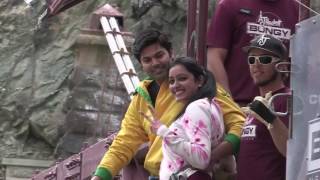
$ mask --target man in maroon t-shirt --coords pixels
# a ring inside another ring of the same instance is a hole
[[[276,117],[269,108],[268,100],[271,96],[280,93],[288,93],[289,89],[285,86],[282,75],[276,68],[282,68],[281,66],[275,67],[278,63],[285,60],[287,56],[287,50],[284,44],[279,40],[269,35],[261,35],[252,40],[250,46],[245,47],[244,49],[248,54],[247,63],[248,61],[250,73],[254,83],[259,88],[260,96],[255,97],[253,102],[243,109],[249,114],[244,124],[240,145],[240,150],[238,156],[237,173],[237,180],[285,180],[286,158],[286,144],[288,137],[288,116],[280,117]],[[275,98],[273,103],[275,112],[286,112],[287,106],[286,96],[280,96]]]
[[[240,49],[250,43],[250,40],[256,36],[263,34],[269,34],[279,39],[283,40],[286,45],[288,45],[289,39],[293,33],[298,19],[298,8],[297,3],[292,0],[219,0],[216,7],[215,14],[211,20],[210,26],[209,26],[207,43],[208,47],[207,55],[208,69],[213,72],[217,81],[223,85],[226,89],[230,91],[235,101],[241,106],[247,105],[258,94],[258,90],[254,85],[250,76],[248,66],[244,62],[246,58],[246,54]]]

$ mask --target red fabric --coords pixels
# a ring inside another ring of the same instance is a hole
[[[48,16],[53,16],[65,10],[70,8],[83,1],[85,0],[47,0],[48,8],[49,9]]]
[[[188,176],[188,180],[215,180],[211,178],[209,174],[203,171],[198,171],[196,172],[189,177]]]
[[[241,137],[240,150],[238,155],[237,172],[237,180],[285,180],[286,170],[286,158],[282,156],[275,146],[272,139],[270,133],[264,124],[257,120],[251,117],[248,117],[245,123],[243,128],[243,132]],[[286,112],[287,108],[287,101],[286,97],[283,96],[275,98],[274,105],[276,111],[281,112]],[[288,128],[288,116],[280,118]],[[286,88],[283,88],[274,93],[284,93],[290,90]]]

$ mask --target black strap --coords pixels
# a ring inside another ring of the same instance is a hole
[[[261,102],[257,100],[254,100],[253,102],[249,104],[250,109],[252,110],[262,117],[267,123],[271,123],[275,120],[276,116]]]
[[[160,87],[157,83],[156,81],[152,81],[147,88],[149,94],[152,102],[152,105],[155,106],[156,97],[157,97]]]

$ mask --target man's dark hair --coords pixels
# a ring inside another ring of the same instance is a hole
[[[185,106],[184,110],[179,114],[179,116],[183,114],[185,110],[186,107],[192,102],[196,100],[204,98],[208,98],[211,101],[216,95],[216,82],[214,77],[212,73],[198,64],[197,64],[196,60],[190,57],[180,57],[171,62],[170,65],[170,69],[175,66],[177,65],[181,65],[186,68],[186,70],[192,74],[196,80],[201,80],[202,77],[203,79],[203,85],[198,89],[197,93],[192,96]]]
[[[135,58],[140,62],[141,51],[146,47],[153,44],[158,43],[164,48],[171,54],[172,50],[172,44],[169,40],[168,36],[165,34],[160,32],[160,31],[153,29],[147,29],[137,34],[134,41],[132,51]]]

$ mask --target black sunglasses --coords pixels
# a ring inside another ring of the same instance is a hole
[[[259,56],[248,56],[248,64],[251,65],[255,64],[257,59],[259,63],[265,65],[270,64],[273,60],[277,60],[274,62],[278,62],[279,60],[279,58],[277,57],[272,56],[268,55],[263,55]]]

